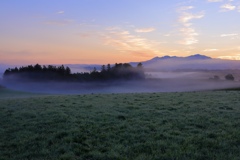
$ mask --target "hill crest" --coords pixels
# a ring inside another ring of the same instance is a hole
[[[211,59],[213,58],[203,55],[199,54],[196,54],[192,55],[185,57],[172,56],[166,55],[162,57],[159,57],[157,56],[147,61],[155,61],[160,60],[175,59],[187,59],[198,60],[202,60]]]

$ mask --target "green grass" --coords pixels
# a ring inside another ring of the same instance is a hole
[[[215,92],[168,93],[124,94],[105,94],[46,96],[18,98],[6,98],[0,99],[0,159],[14,159],[18,160],[25,159],[37,160],[48,159],[56,159],[69,160],[73,159],[106,160],[118,159],[155,160],[183,160],[188,159],[201,160],[205,159],[214,160],[239,159],[240,155],[240,92],[232,91],[217,91]]]
[[[0,99],[7,99],[22,98],[37,97],[45,95],[43,94],[30,93],[26,92],[18,91],[8,89],[0,86]]]

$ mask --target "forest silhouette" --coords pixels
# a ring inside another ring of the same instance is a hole
[[[71,69],[69,67],[65,67],[64,65],[59,66],[49,65],[48,66],[36,64],[35,66],[31,65],[6,69],[3,76],[3,80],[6,81],[16,81],[20,82],[37,81],[37,82],[48,81],[81,82],[103,81],[118,80],[140,80],[145,79],[145,77],[143,67],[141,63],[140,63],[135,67],[132,66],[128,63],[116,63],[115,65],[111,66],[110,64],[104,65],[103,64],[100,71],[99,71],[94,67],[92,71],[90,72],[75,73],[71,73]]]

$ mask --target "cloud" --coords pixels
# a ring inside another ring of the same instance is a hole
[[[229,34],[221,34],[220,37],[228,37],[232,39],[239,38],[239,34],[233,33]]]
[[[58,11],[57,14],[64,14],[66,12],[62,11]]]
[[[194,14],[185,12],[183,12],[179,19],[180,23],[181,23],[185,26],[187,26],[187,27],[192,25],[192,24],[188,22],[194,19],[200,19],[204,17],[204,13],[202,12],[198,14]]]
[[[238,36],[238,34],[221,34],[220,37],[227,37]]]
[[[222,11],[231,11],[236,9],[236,6],[235,6],[231,4],[225,4],[220,7],[221,8],[224,10]]]
[[[190,10],[194,8],[193,6],[184,6],[180,8],[179,11],[183,11]]]
[[[182,44],[187,45],[191,45],[197,43],[198,43],[198,41],[195,37],[199,35],[195,30],[196,29],[192,28],[188,27],[190,28],[184,28],[180,29],[180,32],[186,37],[179,43]]]
[[[44,24],[53,25],[62,26],[71,24],[75,21],[74,20],[66,19],[64,20],[53,20],[45,21]]]
[[[208,2],[222,2],[224,0],[208,0]]]
[[[217,58],[223,59],[236,60],[240,60],[240,54],[238,54],[234,56],[220,56]]]
[[[206,49],[202,51],[206,52],[212,52],[219,51],[219,49]]]
[[[109,28],[108,27],[107,32],[104,36],[105,40],[105,45],[108,45],[113,47],[122,52],[127,52],[136,55],[146,57],[150,57],[155,56],[159,53],[158,46],[161,43],[154,41],[152,41],[142,37],[131,34],[129,31],[123,30],[121,28],[113,27],[114,28]]]
[[[165,34],[162,36],[167,37],[171,36],[171,34]]]
[[[219,10],[223,12],[230,11],[237,9],[237,6],[232,4],[233,1],[234,3],[234,0],[206,0],[209,2],[223,2],[227,3],[220,6],[221,10]],[[238,9],[239,11],[240,13],[240,8]]]
[[[181,7],[180,11],[181,9],[180,15],[178,20],[183,27],[183,28],[180,29],[181,34],[184,36],[183,40],[182,40],[178,43],[185,45],[191,45],[197,43],[198,43],[198,39],[196,37],[199,35],[195,29],[194,30],[193,23],[190,22],[195,19],[200,19],[204,17],[204,12],[201,12],[197,14],[195,14],[187,12],[186,11],[195,7],[191,6],[184,6],[186,7]],[[184,8],[186,9],[183,9]]]
[[[136,29],[135,32],[141,33],[145,33],[152,32],[156,30],[155,28],[143,28],[139,29]]]

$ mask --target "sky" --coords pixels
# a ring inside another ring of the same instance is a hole
[[[240,0],[33,0],[0,0],[0,64],[77,64],[101,64],[145,61],[157,56],[161,57],[166,55],[175,56],[187,56],[195,54],[201,54],[216,58],[231,59],[240,60]]]

